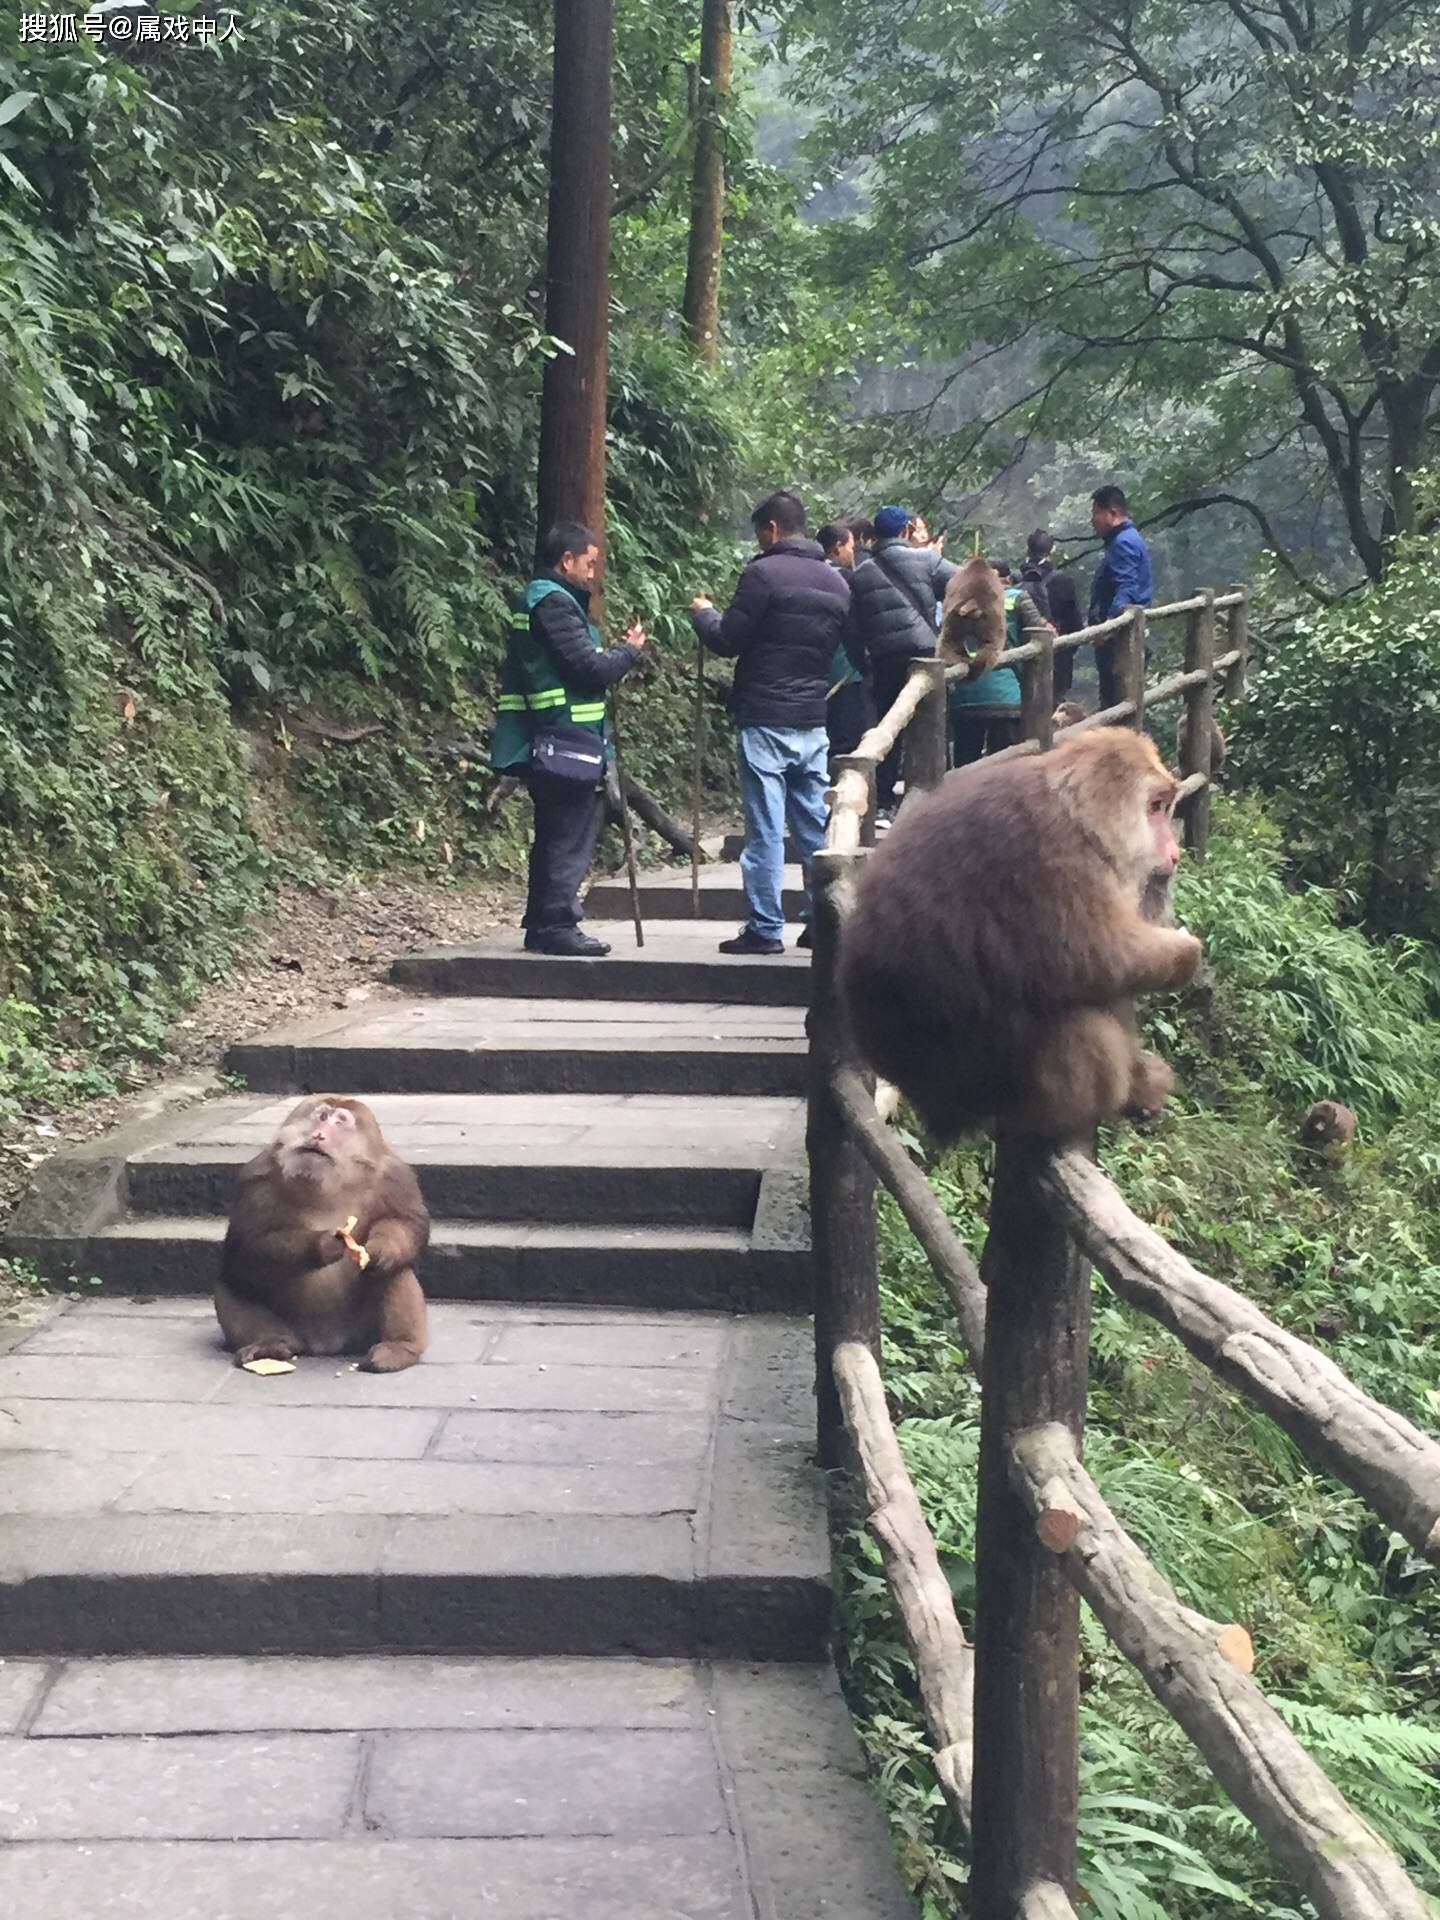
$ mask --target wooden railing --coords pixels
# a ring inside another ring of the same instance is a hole
[[[1240,1624],[1211,1621],[1187,1607],[1119,1524],[1081,1464],[1088,1372],[1092,1264],[1128,1303],[1162,1322],[1198,1358],[1275,1419],[1309,1458],[1358,1493],[1421,1554],[1440,1565],[1440,1444],[1361,1391],[1322,1354],[1270,1320],[1244,1296],[1201,1273],[1138,1218],[1085,1151],[1003,1135],[997,1141],[984,1281],[920,1169],[884,1124],[890,1100],[852,1055],[836,985],[838,951],[858,869],[874,836],[875,767],[900,740],[907,792],[937,784],[946,766],[946,668],[920,660],[893,706],[837,769],[827,846],[815,859],[808,1114],[820,1459],[856,1472],[915,1671],[942,1793],[971,1836],[971,1920],[1074,1920],[1078,1802],[1079,1598],[1083,1597],[1324,1920],[1421,1920],[1431,1910],[1396,1856],[1317,1767],[1253,1681],[1251,1639]],[[881,1368],[875,1184],[890,1192],[953,1304],[965,1348],[983,1383],[977,1493],[975,1645],[968,1645],[888,1412]],[[1238,688],[1247,658],[1245,593],[1206,593],[1057,639],[1046,629],[1003,657],[1021,671],[1025,739],[1008,754],[1042,753],[1051,745],[1054,651],[1099,640],[1112,643],[1122,701],[1078,725],[1139,725],[1154,706],[1185,701],[1180,812],[1188,845],[1202,855],[1209,834],[1213,697]],[[1186,620],[1184,669],[1150,686],[1145,679],[1146,624],[1171,616]],[[1227,645],[1216,653],[1217,618],[1224,616]]]

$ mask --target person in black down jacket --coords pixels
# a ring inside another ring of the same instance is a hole
[[[876,512],[874,545],[851,575],[851,605],[844,644],[858,670],[870,677],[876,713],[882,717],[903,689],[913,659],[934,655],[937,635],[937,607],[956,568],[933,546],[914,547],[906,539],[915,517],[901,506],[888,505]],[[902,759],[899,743],[877,769],[877,810],[888,819],[894,808],[894,790]]]
[[[843,634],[850,593],[847,576],[826,562],[819,544],[807,536],[805,506],[793,492],[778,491],[756,506],[751,520],[761,552],[747,564],[723,618],[707,597],[697,596],[690,606],[698,636],[714,651],[737,659],[730,705],[738,728],[740,781],[745,818],[745,843],[740,862],[750,917],[738,937],[720,943],[722,953],[763,955],[783,952],[784,841],[787,823],[802,860],[808,922],[810,864],[825,835],[828,741],[825,710],[831,663]],[[808,927],[799,944],[809,945]]]

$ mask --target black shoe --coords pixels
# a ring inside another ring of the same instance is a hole
[[[778,955],[784,952],[783,940],[765,938],[747,926],[737,937],[719,943],[719,951],[726,955],[765,956]]]
[[[584,933],[577,927],[527,932],[524,944],[526,950],[559,957],[603,957],[611,952],[610,945]]]
[[[797,939],[796,944],[797,950],[810,950],[813,945],[811,926],[806,925]]]

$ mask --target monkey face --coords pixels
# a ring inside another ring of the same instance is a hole
[[[293,1109],[277,1134],[274,1151],[284,1173],[290,1178],[323,1179],[332,1167],[365,1163],[373,1157],[372,1148],[379,1139],[378,1125],[362,1102],[328,1096],[311,1096]]]

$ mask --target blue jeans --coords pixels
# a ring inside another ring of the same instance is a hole
[[[752,932],[774,940],[783,937],[784,836],[787,826],[801,858],[806,894],[804,918],[808,918],[811,859],[823,842],[826,825],[828,737],[824,727],[809,729],[743,726],[739,730],[739,776],[745,820],[745,846],[739,858]]]

